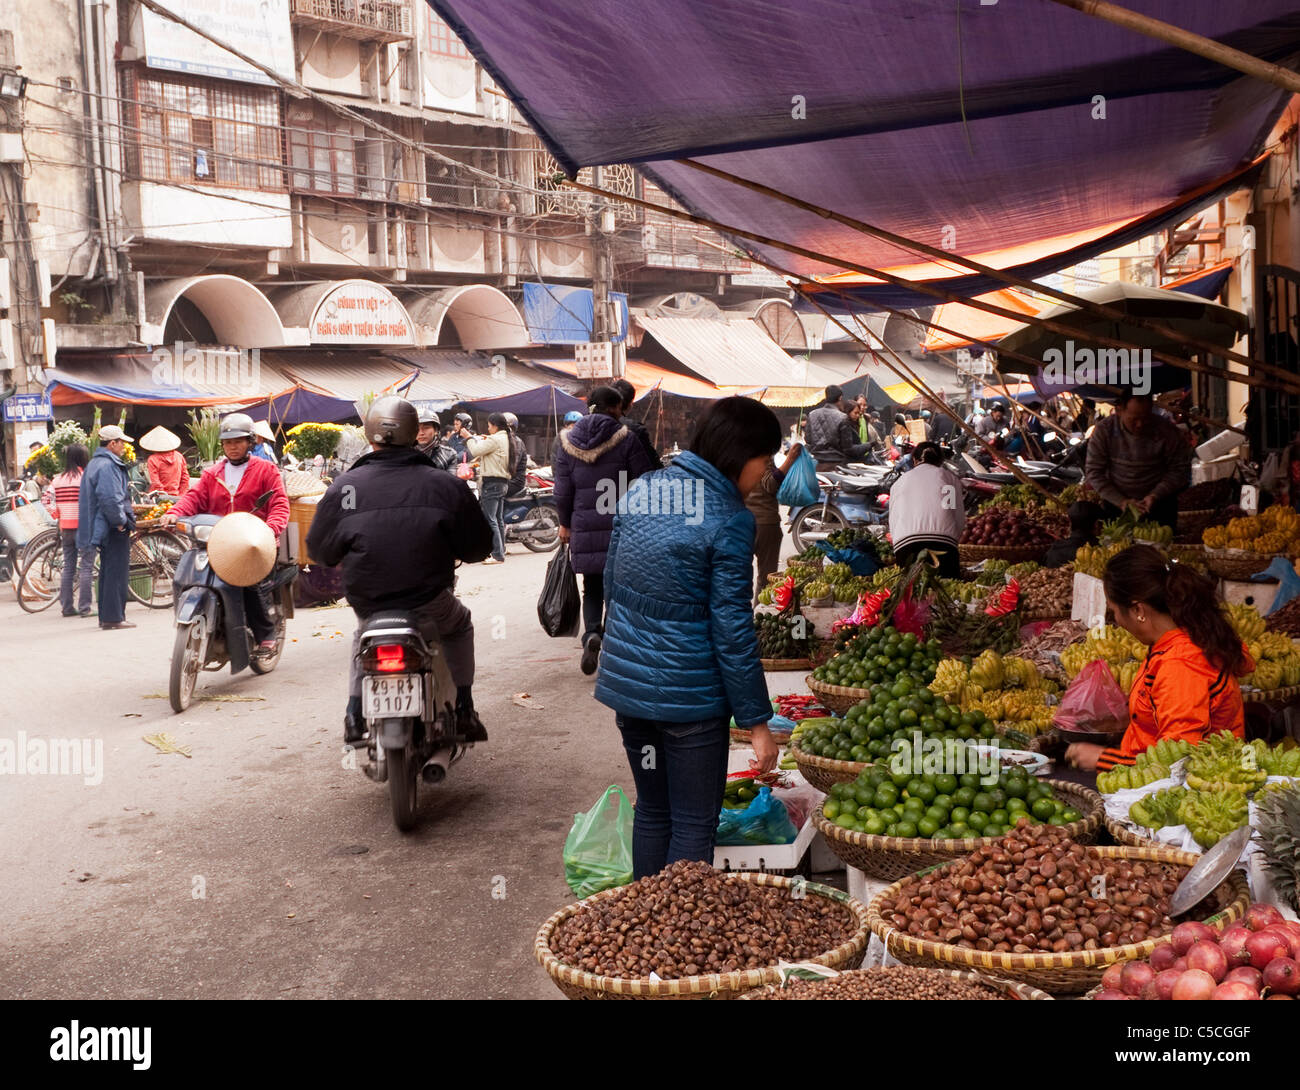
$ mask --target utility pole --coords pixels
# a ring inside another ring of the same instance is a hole
[[[598,343],[602,342],[611,344],[612,378],[623,377],[624,345],[613,343],[619,324],[619,319],[612,296],[614,275],[613,242],[612,236],[615,229],[614,214],[605,197],[599,196],[593,205],[591,225],[593,258],[593,320],[592,341]],[[592,166],[592,186],[600,189],[602,182],[602,167]]]

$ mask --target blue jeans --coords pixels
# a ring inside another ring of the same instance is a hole
[[[620,729],[636,788],[633,846],[634,875],[637,879],[656,873],[677,860],[702,860],[712,864],[717,827],[724,794],[729,745],[728,720],[720,718],[684,723],[663,722],[616,715],[616,724]]]
[[[60,599],[62,610],[65,614],[78,610],[89,610],[91,606],[94,562],[96,554],[94,547],[89,546],[79,551],[76,542],[77,529],[62,529],[61,534],[63,557],[60,590]],[[76,594],[76,604],[74,608],[74,589]]]
[[[503,520],[504,502],[509,482],[504,478],[483,478],[481,485],[481,504],[483,512],[492,528],[493,537],[492,556],[498,560],[504,560],[505,529]]]

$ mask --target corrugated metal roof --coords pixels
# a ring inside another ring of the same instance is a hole
[[[408,393],[410,399],[448,402],[473,401],[529,391],[547,383],[547,379],[537,371],[509,360],[499,365],[493,365],[491,356],[483,353],[450,351],[433,349],[396,350],[390,354],[396,359],[416,366],[420,372]]]
[[[289,385],[299,385],[330,394],[339,399],[358,402],[368,394],[380,394],[401,386],[417,368],[379,354],[346,352],[334,352],[312,349],[301,352],[282,351],[264,353],[264,358],[270,356],[272,365],[290,380]]]
[[[661,346],[688,368],[718,386],[742,386],[803,384],[799,379],[795,360],[771,340],[763,330],[748,320],[734,322],[702,319],[642,316],[639,321]]]

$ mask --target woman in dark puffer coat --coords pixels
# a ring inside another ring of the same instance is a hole
[[[726,777],[731,716],[738,727],[751,729],[757,765],[762,772],[774,768],[779,752],[767,725],[772,715],[753,624],[751,589],[755,520],[744,501],[770,466],[782,440],[782,428],[771,410],[749,398],[733,397],[717,401],[701,419],[686,451],[668,468],[644,476],[632,485],[618,511],[606,567],[609,613],[595,696],[614,710],[636,786],[633,852],[637,879],[680,859],[711,861]]]
[[[588,396],[589,414],[561,434],[553,471],[555,504],[561,520],[560,539],[568,544],[574,573],[583,576],[583,649],[581,665],[584,674],[594,674],[601,646],[605,595],[603,575],[617,502],[632,481],[653,467],[643,444],[620,420],[622,395],[609,386],[596,387]]]

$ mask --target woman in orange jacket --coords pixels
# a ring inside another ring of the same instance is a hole
[[[1244,737],[1244,707],[1237,678],[1255,669],[1253,661],[1223,611],[1213,582],[1184,565],[1166,561],[1160,551],[1142,544],[1125,550],[1109,561],[1103,578],[1106,597],[1117,624],[1150,648],[1129,696],[1129,725],[1118,748],[1076,742],[1065,754],[1072,767],[1103,772],[1117,765],[1132,765],[1137,755],[1164,737],[1197,743],[1210,734],[1225,730]]]

